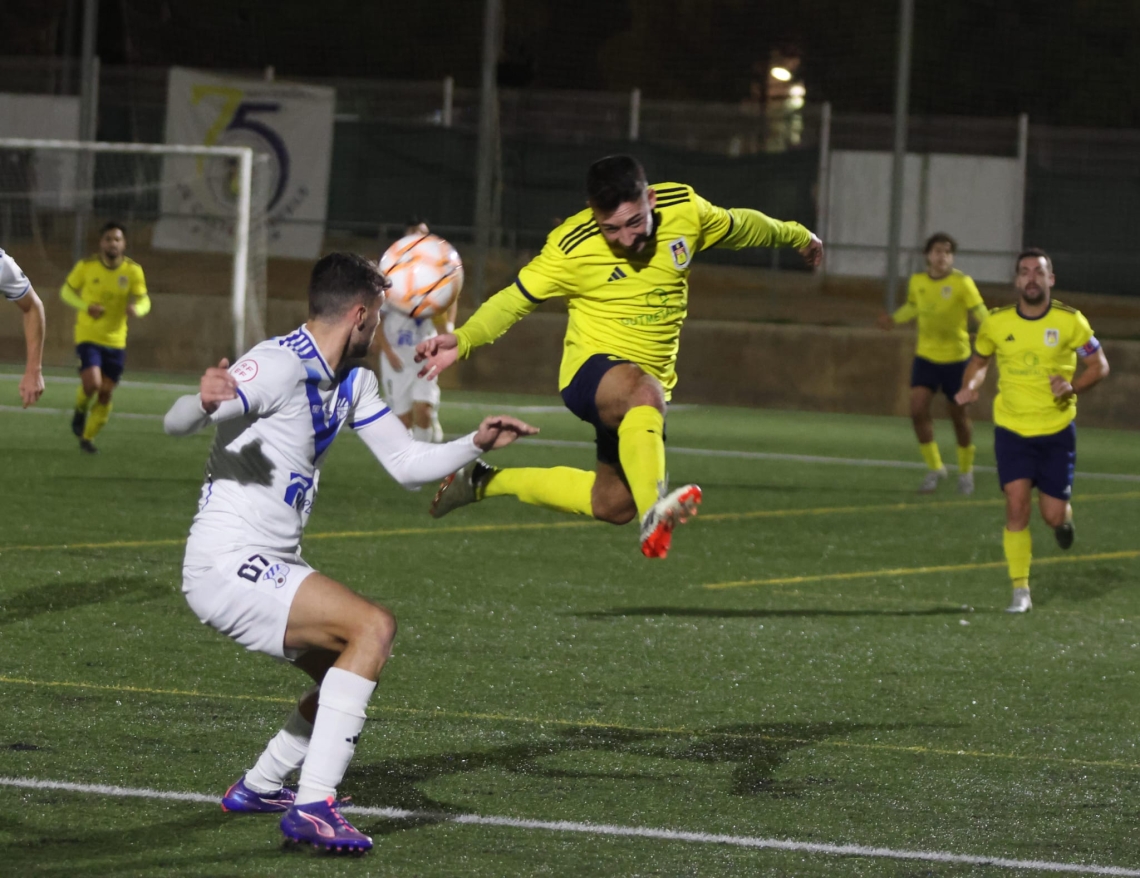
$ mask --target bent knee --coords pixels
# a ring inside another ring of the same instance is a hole
[[[595,519],[617,525],[624,525],[636,519],[637,513],[636,505],[631,502],[627,504],[602,504],[594,503],[593,508],[593,515]]]
[[[355,634],[363,641],[367,641],[377,644],[386,652],[390,649],[397,631],[397,623],[394,615],[387,608],[372,603],[369,610],[358,617]]]

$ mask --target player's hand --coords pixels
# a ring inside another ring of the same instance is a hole
[[[97,303],[93,303],[87,306],[87,313],[91,318],[96,319],[100,318],[104,314],[105,310],[103,306]]]
[[[137,311],[134,303],[128,303],[126,310],[127,314],[131,317],[137,317]]]
[[[884,311],[879,314],[876,321],[879,328],[885,331],[893,330],[895,323],[891,315]]]
[[[221,402],[237,398],[237,380],[228,372],[229,362],[227,358],[223,358],[216,367],[209,367],[200,380],[200,395],[203,408],[207,413],[214,413]]]
[[[26,371],[20,381],[19,386],[19,393],[23,404],[23,408],[27,408],[39,400],[45,388],[42,370],[36,369],[32,371]]]
[[[1065,400],[1073,396],[1075,391],[1069,381],[1059,375],[1052,375],[1050,378],[1050,384],[1052,392],[1056,400]]]
[[[508,416],[489,416],[483,420],[476,432],[474,439],[475,444],[484,451],[488,451],[501,448],[510,444],[520,437],[537,434],[539,429],[516,418]]]
[[[453,365],[458,356],[458,341],[454,333],[446,333],[432,337],[417,344],[415,362],[425,364],[417,376],[431,380]]]
[[[384,350],[384,354],[392,370],[396,372],[402,372],[404,367],[403,362],[393,349],[389,348]]]
[[[821,239],[813,233],[811,233],[811,240],[808,245],[798,251],[804,259],[806,264],[810,267],[814,268],[820,265],[822,261],[824,252],[823,243]]]
[[[964,406],[977,401],[979,395],[978,390],[972,388],[962,387],[955,395],[955,401],[959,406]]]

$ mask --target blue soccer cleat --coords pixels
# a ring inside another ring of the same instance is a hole
[[[285,788],[271,794],[258,794],[244,783],[245,775],[229,788],[221,801],[223,811],[243,813],[263,813],[284,812],[293,806],[295,799],[295,791]]]
[[[287,838],[295,842],[308,843],[331,851],[364,852],[371,849],[373,845],[371,838],[358,831],[341,815],[336,801],[330,796],[324,801],[295,805],[289,809],[280,822],[281,830]]]

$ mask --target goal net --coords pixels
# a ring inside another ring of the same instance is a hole
[[[76,261],[97,252],[99,228],[109,220],[128,226],[128,255],[143,267],[150,293],[217,298],[216,306],[186,309],[209,323],[210,336],[231,338],[235,357],[266,337],[268,163],[247,147],[199,147],[0,138],[0,247],[14,254],[27,274],[46,291],[58,288]]]

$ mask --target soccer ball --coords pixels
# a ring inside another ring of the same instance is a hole
[[[445,311],[460,292],[464,277],[462,263],[456,250],[445,240],[433,234],[413,234],[402,238],[390,246],[380,259],[379,266],[393,284],[387,292],[387,303],[395,310],[415,318],[430,317]]]

